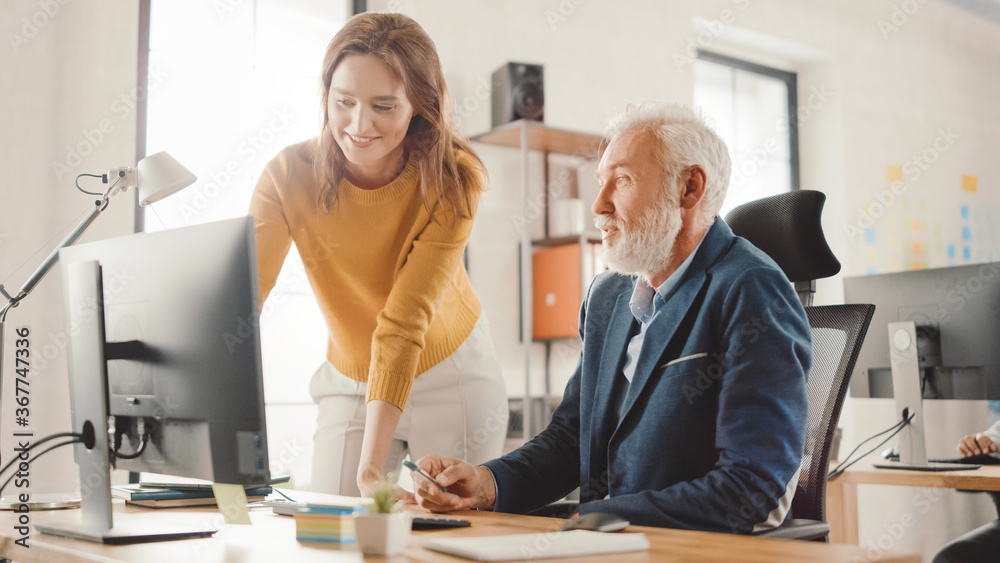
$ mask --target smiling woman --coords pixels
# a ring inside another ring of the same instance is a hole
[[[265,167],[249,205],[256,225],[261,303],[267,298],[293,241],[301,256],[328,329],[327,359],[311,379],[310,394],[318,406],[312,485],[313,490],[353,496],[369,492],[379,473],[398,472],[403,458],[443,452],[477,464],[499,455],[506,429],[506,392],[487,324],[461,259],[485,182],[484,165],[452,123],[450,100],[434,44],[415,20],[398,14],[366,13],[353,17],[329,44],[322,66],[322,128],[320,137],[285,148]]]

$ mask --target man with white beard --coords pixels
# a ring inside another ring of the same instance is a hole
[[[475,508],[525,514],[581,488],[580,513],[609,512],[641,525],[741,533],[778,526],[788,516],[803,451],[807,412],[805,387],[811,352],[810,329],[804,312],[787,278],[770,258],[731,231],[717,215],[725,198],[731,166],[725,144],[700,116],[684,106],[649,102],[628,108],[610,122],[606,137],[611,139],[595,174],[601,189],[592,209],[603,235],[604,260],[611,270],[596,277],[579,314],[583,344],[579,363],[548,428],[518,450],[477,467],[431,454],[417,463],[447,489],[447,493],[423,478],[415,478],[418,502],[427,509],[441,511]]]

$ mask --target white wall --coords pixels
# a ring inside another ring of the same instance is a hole
[[[5,41],[0,46],[0,169],[5,173],[0,185],[0,279],[12,293],[22,284],[57,242],[89,209],[94,198],[77,192],[72,182],[78,172],[101,173],[114,166],[135,165],[136,116],[127,103],[134,94],[137,72],[138,2],[94,1],[6,1],[0,11],[0,30]],[[36,438],[70,429],[65,352],[65,333],[60,272],[55,268],[23,303],[7,317],[0,448],[5,462],[14,446],[11,435],[15,429],[13,396],[14,328],[29,327],[32,357],[30,429]],[[32,467],[30,492],[76,491],[77,476],[69,448],[48,454]],[[133,201],[127,197],[115,201],[85,236],[83,242],[133,232]],[[62,178],[53,169],[53,163],[68,165],[72,172],[62,171]],[[67,145],[82,156],[79,162],[67,155]]]
[[[1000,27],[946,4],[913,0],[850,2],[786,0],[643,1],[529,0],[382,0],[370,2],[370,9],[401,11],[415,17],[437,43],[452,93],[460,108],[466,134],[485,132],[490,126],[489,98],[478,103],[482,81],[507,60],[545,64],[545,122],[556,127],[600,133],[610,112],[647,98],[691,102],[692,66],[675,63],[693,44],[798,72],[801,128],[802,187],[821,190],[829,197],[823,221],[832,247],[843,263],[846,276],[891,271],[980,261],[997,253],[996,216],[1000,203],[993,160],[1000,138]],[[517,230],[509,217],[520,212],[519,163],[512,151],[484,146],[481,151],[492,176],[492,190],[483,201],[471,243],[470,272],[490,317],[511,394],[522,393],[523,361],[517,339]],[[925,514],[916,508],[920,490],[861,488],[862,544],[931,553],[949,538],[995,515],[988,502],[950,492]],[[847,226],[856,225],[859,209],[889,187],[886,165],[906,166],[907,160],[933,146],[939,128],[959,135],[919,177],[904,173],[904,194],[872,222],[876,243],[849,236]],[[950,418],[930,435],[931,455],[947,455],[957,438],[986,424],[985,402],[959,405],[937,404],[928,407],[928,417]],[[854,400],[844,409],[845,448],[893,422],[891,401]],[[842,277],[820,282],[817,304],[842,302]],[[908,510],[919,523],[898,539],[887,535],[886,529]],[[564,347],[558,380],[565,381],[576,357]],[[969,261],[962,260],[962,226],[972,225]],[[978,192],[962,191],[962,174],[978,176]],[[533,161],[532,175],[536,191],[542,185],[540,161]],[[591,198],[589,176],[581,173],[581,197]],[[971,205],[973,217],[962,222],[960,205]],[[947,244],[957,245],[958,259],[947,259]],[[911,232],[914,218],[923,231]],[[913,241],[922,244],[914,255]]]

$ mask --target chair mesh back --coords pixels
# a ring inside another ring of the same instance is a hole
[[[838,274],[841,265],[829,247],[822,229],[821,216],[826,194],[812,190],[797,190],[745,203],[735,208],[724,219],[735,234],[746,239],[774,260],[793,283],[821,279]]]
[[[875,305],[859,304],[807,307],[806,311],[812,332],[812,363],[808,378],[807,387],[809,413],[805,449],[796,493],[793,500],[793,517],[825,521],[825,498],[830,449],[853,369],[875,309]]]

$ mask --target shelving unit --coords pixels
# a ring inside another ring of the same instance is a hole
[[[533,400],[531,394],[531,371],[532,342],[541,342],[545,344],[544,404],[548,404],[551,394],[549,369],[551,349],[551,340],[535,340],[525,336],[533,334],[532,271],[532,256],[536,248],[550,248],[570,244],[579,244],[581,265],[584,263],[584,254],[588,243],[600,244],[601,240],[583,233],[578,236],[549,238],[549,223],[548,212],[549,202],[548,153],[579,157],[586,160],[596,160],[603,142],[602,136],[549,127],[540,122],[521,119],[498,127],[488,132],[471,137],[470,141],[519,150],[521,163],[521,197],[522,209],[526,217],[530,215],[530,195],[529,156],[531,152],[540,152],[545,155],[542,211],[544,235],[542,239],[532,239],[529,228],[522,229],[519,248],[520,282],[520,329],[524,358],[525,393],[523,399],[523,430],[525,441],[532,437]],[[581,296],[583,296],[590,281],[585,270],[581,266]],[[546,411],[543,407],[543,416],[547,417]],[[542,420],[539,428],[547,421]]]

